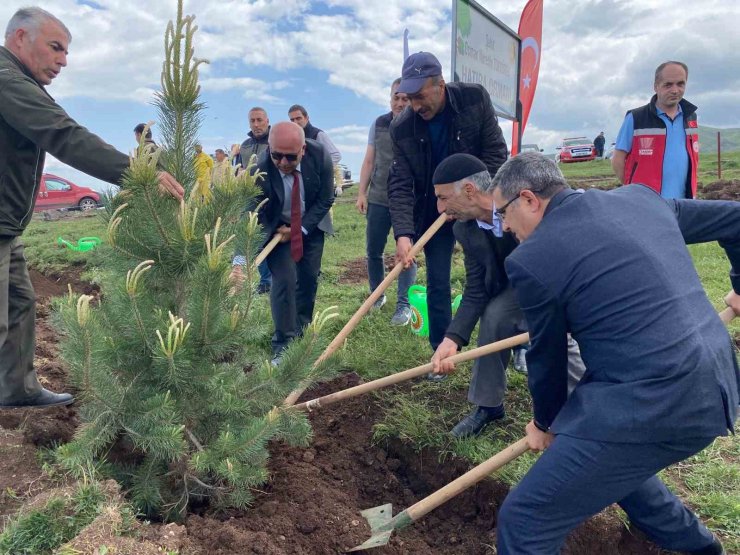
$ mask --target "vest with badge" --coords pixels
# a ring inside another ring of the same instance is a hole
[[[662,190],[663,166],[666,147],[666,124],[657,114],[656,105],[657,95],[654,95],[649,104],[630,111],[634,121],[634,131],[631,148],[627,156],[625,166],[625,184],[638,183],[646,185],[660,194]],[[680,101],[684,123],[686,151],[689,158],[689,170],[686,181],[686,198],[695,198],[697,189],[697,175],[699,156],[698,124],[696,114],[697,107],[684,99]]]

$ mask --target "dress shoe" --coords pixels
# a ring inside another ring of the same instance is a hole
[[[75,400],[71,394],[65,393],[55,393],[43,388],[37,393],[24,399],[4,403],[0,403],[0,408],[44,408],[54,406],[62,406],[72,404]]]
[[[260,295],[265,294],[269,294],[271,290],[271,283],[267,282],[269,283],[259,283],[258,287],[257,288],[257,294]]]
[[[490,423],[504,418],[505,412],[503,405],[495,407],[484,407],[478,406],[468,415],[463,418],[451,431],[452,436],[459,439],[476,436]]]

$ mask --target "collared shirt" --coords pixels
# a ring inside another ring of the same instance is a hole
[[[666,198],[676,199],[685,198],[690,161],[686,147],[686,134],[682,109],[679,103],[677,113],[673,120],[663,111],[656,106],[656,113],[666,125],[666,144],[663,165],[661,197]],[[631,152],[634,129],[634,120],[632,114],[628,113],[623,123],[617,138],[615,148],[627,152]]]
[[[328,152],[332,160],[332,164],[335,166],[341,161],[342,157],[340,152],[325,132],[322,130],[317,134],[316,141],[320,143]]]
[[[289,225],[291,221],[292,193],[294,178],[293,173],[286,174],[279,170],[278,170],[283,182],[284,188],[284,198],[282,210],[282,218],[285,223]],[[301,202],[301,216],[305,215],[305,192],[301,170],[301,165],[299,164],[295,171],[299,178]]]
[[[476,219],[479,228],[486,230],[490,230],[494,236],[499,238],[503,237],[503,232],[502,223],[500,218],[496,212],[496,208],[495,203],[493,203],[492,210],[492,224],[488,224],[487,222],[480,220]]]

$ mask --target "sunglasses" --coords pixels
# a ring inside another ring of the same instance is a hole
[[[288,162],[293,162],[297,161],[301,153],[296,154],[288,153],[284,153],[275,151],[271,151],[270,154],[271,158],[277,162],[281,161],[284,157]]]

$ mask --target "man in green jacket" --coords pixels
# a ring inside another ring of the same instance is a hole
[[[129,158],[74,121],[53,99],[45,89],[66,65],[71,34],[62,22],[46,11],[36,7],[19,9],[11,18],[6,29],[4,47],[0,47],[0,185],[0,408],[23,407],[41,407],[70,404],[75,399],[67,393],[56,394],[45,389],[40,385],[33,367],[35,344],[35,296],[27,268],[20,236],[31,219],[44,165],[45,153],[49,152],[63,162],[90,175],[113,184],[118,184],[129,165]],[[184,193],[181,185],[167,172],[159,172],[159,189],[181,199]]]

